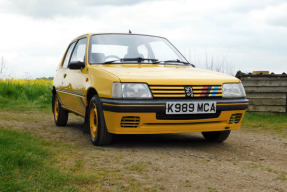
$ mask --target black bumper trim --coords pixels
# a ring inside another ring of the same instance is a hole
[[[225,99],[221,98],[213,99],[208,98],[204,99],[118,99],[104,98],[100,98],[101,102],[104,103],[120,105],[161,105],[159,104],[165,105],[167,101],[168,102],[177,102],[175,101],[182,102],[188,102],[195,101],[193,102],[208,101],[216,101],[218,105],[219,104],[239,103],[249,103],[249,100],[245,98],[229,99]]]
[[[187,99],[181,100],[174,100],[170,99],[166,100],[154,100],[156,99],[150,100],[126,100],[112,99],[102,98],[100,99],[103,104],[103,110],[105,111],[118,112],[128,112],[139,113],[143,112],[158,113],[165,113],[166,108],[165,106],[166,102],[177,101],[184,102],[184,101],[188,102],[195,101],[204,101],[202,100],[185,100]],[[217,103],[217,111],[225,111],[240,110],[244,110],[248,108],[248,100],[244,98],[245,99],[220,99],[204,100],[207,101],[216,101]],[[134,105],[143,105],[141,106],[132,106]],[[228,104],[226,105],[219,105],[221,104]],[[165,105],[163,106],[157,106],[159,105]],[[234,103],[234,105],[231,104]],[[242,103],[242,105],[239,104]]]
[[[186,120],[203,119],[209,119],[218,118],[220,116],[221,112],[222,111],[217,111],[216,113],[208,114],[176,114],[168,115],[164,113],[156,113],[156,119],[159,120]]]
[[[160,107],[162,106],[112,106],[103,104],[103,109],[104,111],[119,112],[132,112],[134,113],[139,112],[137,113],[146,112],[165,112],[165,108],[164,106]]]

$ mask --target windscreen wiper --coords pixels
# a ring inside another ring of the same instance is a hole
[[[159,60],[155,59],[145,58],[139,57],[135,57],[137,58],[123,58],[122,61],[139,61],[137,62],[148,61],[156,62]]]
[[[122,61],[122,59],[116,59],[118,60],[113,60],[104,62],[103,64],[108,64],[113,63],[118,61]]]
[[[163,63],[179,63],[193,65],[191,66],[196,67],[194,65],[188,62],[182,61],[178,59],[174,59],[176,60],[168,60],[158,61],[154,62],[154,64]]]
[[[188,62],[182,61],[178,59],[174,59],[176,60],[166,60],[154,62],[157,63],[177,63],[190,64]]]
[[[119,61],[121,62],[126,61],[137,61],[139,63],[143,61],[152,61],[154,63],[158,61],[157,59],[153,59],[138,57],[134,58],[123,58],[115,60],[109,61],[104,62],[104,64],[106,64],[113,63]]]

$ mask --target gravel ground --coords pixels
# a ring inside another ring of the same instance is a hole
[[[112,145],[105,147],[96,147],[92,145],[87,134],[83,134],[82,129],[83,123],[83,119],[74,115],[70,115],[67,127],[56,127],[53,121],[52,114],[45,113],[25,112],[6,112],[2,111],[0,114],[0,127],[2,127],[25,131],[37,136],[43,137],[49,140],[57,141],[73,146],[78,146],[71,155],[75,158],[79,158],[83,160],[83,167],[90,170],[97,170],[96,166],[102,166],[107,168],[107,170],[116,168],[120,169],[125,178],[132,178],[137,181],[142,182],[142,187],[156,186],[154,191],[250,191],[287,191],[287,181],[286,177],[287,169],[287,138],[283,138],[278,135],[271,135],[240,130],[232,131],[230,137],[223,143],[219,144],[209,143],[204,140],[200,133],[176,134],[152,135],[119,135],[115,137],[115,141]],[[108,183],[100,189],[104,191],[111,191],[116,188],[118,184],[112,186]],[[97,165],[91,163],[97,156]],[[121,188],[125,188],[125,182],[120,182]]]

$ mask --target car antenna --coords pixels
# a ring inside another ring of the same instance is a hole
[[[129,30],[129,34],[132,34],[131,30]]]

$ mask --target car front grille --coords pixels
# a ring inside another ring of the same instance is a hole
[[[140,117],[136,116],[124,116],[123,118],[122,116],[121,123],[121,127],[124,128],[137,128],[140,122]]]
[[[229,121],[229,124],[236,124],[240,122],[242,115],[241,113],[234,113],[236,114],[232,114]]]
[[[149,86],[153,96],[153,98],[203,98],[218,97],[222,97],[222,88],[220,85],[210,86],[197,86],[199,85],[193,86],[188,86],[184,85],[180,86],[176,86],[158,85],[151,85]],[[192,88],[191,94],[189,96],[186,90],[188,88]]]

